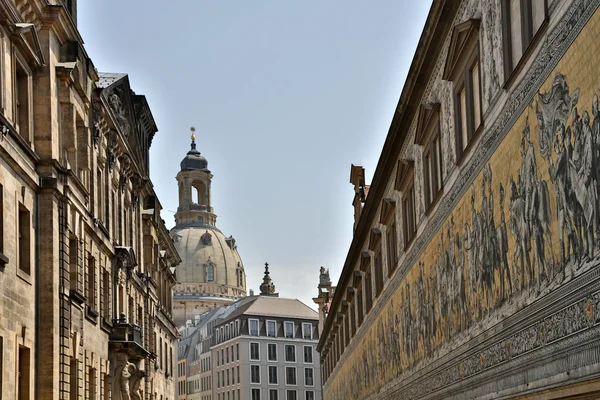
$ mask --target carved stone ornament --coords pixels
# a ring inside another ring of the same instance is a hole
[[[109,170],[113,171],[112,170],[116,161],[116,149],[118,144],[117,135],[116,131],[111,131],[108,136],[108,141],[106,150],[107,154],[106,158]]]
[[[121,130],[121,131],[126,138],[131,131],[131,127],[127,115],[127,111],[123,105],[122,98],[122,89],[116,88],[113,92],[108,95],[108,102],[111,109],[116,120],[117,124]]]
[[[94,146],[97,146],[100,141],[102,133],[101,124],[104,118],[104,108],[98,96],[94,95],[92,107],[93,111],[93,127],[91,131],[92,133],[92,137]]]

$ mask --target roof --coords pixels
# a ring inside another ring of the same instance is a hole
[[[123,73],[115,73],[101,72],[97,75],[99,75],[99,79],[97,83],[96,82],[97,87],[103,89],[108,87],[117,81],[127,76],[127,74]]]
[[[241,315],[257,316],[280,317],[317,320],[319,319],[318,313],[297,299],[283,298],[271,296],[249,296],[235,303],[231,306],[233,311],[223,316],[223,320],[229,320],[237,317]]]

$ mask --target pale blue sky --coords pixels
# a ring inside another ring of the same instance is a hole
[[[226,235],[234,235],[247,273],[248,287],[257,290],[263,276],[264,262],[268,260],[275,286],[282,297],[297,297],[313,308],[320,265],[330,268],[332,280],[337,281],[352,238],[353,192],[349,181],[350,163],[365,165],[369,182],[385,140],[431,1],[385,0],[366,1],[350,0],[310,1],[275,0],[235,1],[181,0],[99,0],[79,2],[79,27],[88,52],[99,72],[128,72],[134,92],[146,95],[159,129],[151,148],[151,177],[164,209],[162,213],[168,227],[174,226],[173,213],[178,204],[176,179],[180,161],[189,149],[191,124],[197,127],[198,148],[208,160],[213,176],[213,205],[218,216],[217,225]]]

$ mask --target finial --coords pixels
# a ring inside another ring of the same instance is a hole
[[[266,296],[276,296],[275,291],[275,287],[269,274],[269,270],[268,269],[269,265],[266,261],[265,264],[265,271],[263,279],[263,283],[260,285],[261,295]]]
[[[191,137],[192,142],[195,142],[196,137],[195,134],[196,128],[193,126],[191,126],[190,131],[192,132]]]
[[[268,274],[269,273],[268,268],[269,265],[268,262],[265,262],[265,274]]]

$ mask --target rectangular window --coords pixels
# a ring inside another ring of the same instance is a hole
[[[240,361],[239,360],[239,343],[236,343],[236,360]]]
[[[460,153],[465,150],[468,144],[470,139],[468,131],[467,108],[467,103],[466,90],[463,86],[459,91],[458,97],[459,111],[458,115],[460,116],[459,124],[460,130]]]
[[[397,238],[396,225],[395,220],[388,223],[386,233],[387,259],[388,257],[388,277],[392,274],[396,267],[397,263]]]
[[[508,39],[504,41],[505,75],[505,81],[509,78],[512,72],[517,66],[528,48],[531,44],[547,18],[547,9],[545,0],[502,0],[502,15],[503,35]]]
[[[230,372],[228,368],[226,371],[226,378],[227,386],[231,385],[230,384],[230,375],[229,371]]]
[[[269,320],[265,323],[267,323],[267,336],[270,337],[276,337],[276,321],[271,321]]]
[[[277,345],[272,343],[269,343],[268,346],[268,361],[277,361]]]
[[[30,212],[23,204],[19,203],[18,220],[18,228],[19,258],[19,269],[23,272],[29,275],[31,274],[31,249],[30,237],[31,231]]]
[[[229,347],[228,347],[224,350],[226,350],[226,363],[229,363]]]
[[[302,329],[303,339],[308,340],[312,340],[312,324],[308,323],[302,323]]]
[[[296,374],[296,368],[294,367],[286,367],[286,385],[297,385]]]
[[[358,310],[358,324],[361,325],[364,317],[363,308],[363,296],[362,283],[361,285],[357,291],[357,301],[356,299]]]
[[[27,142],[31,142],[30,134],[31,114],[31,98],[30,94],[31,88],[31,77],[26,67],[26,64],[19,59],[17,55],[15,64],[16,70],[15,83],[14,87],[15,91],[15,124],[19,133]]]
[[[4,254],[4,212],[3,185],[0,184],[0,253]],[[2,46],[0,43],[0,51],[2,50]],[[2,75],[0,71],[0,80]],[[1,262],[5,263],[8,261],[3,261]],[[1,61],[1,57],[0,55],[0,59]],[[0,87],[1,89],[1,85],[0,83]],[[1,268],[2,264],[0,264]]]
[[[305,386],[314,386],[314,372],[313,368],[305,368],[304,371],[304,375],[305,379],[304,382]]]
[[[89,367],[88,374],[89,372],[89,398],[92,399],[96,399],[97,388],[97,384],[96,369]]]
[[[480,126],[481,122],[481,103],[480,94],[481,96],[479,63],[480,62],[476,61],[471,68],[470,71],[471,84],[473,96],[473,107],[474,127],[475,131]]]
[[[304,363],[311,364],[313,363],[313,347],[311,346],[304,346],[303,351],[304,349]]]
[[[87,274],[87,292],[88,304],[92,309],[96,309],[96,269],[95,258],[91,256],[88,257]]]
[[[4,357],[3,350],[3,337],[0,336],[0,377],[4,376],[3,373],[3,361]],[[0,399],[2,399],[3,387],[3,379],[0,379]]]
[[[240,378],[240,369],[239,364],[236,368],[237,380],[238,384],[241,383]]]
[[[278,400],[278,390],[276,389],[269,389],[269,400]]]
[[[250,378],[250,383],[256,384],[260,384],[260,366],[258,365],[251,365]]]
[[[294,390],[287,390],[286,393],[286,400],[297,400],[297,392]]]
[[[284,323],[284,330],[285,338],[294,338],[294,323],[292,322],[287,321],[285,322]]]
[[[384,284],[383,279],[383,273],[382,252],[382,248],[380,240],[375,248],[374,255],[375,282],[375,288],[376,290],[375,293],[377,297],[380,294]]]
[[[19,345],[18,354],[18,400],[30,400],[30,367],[31,363],[30,356],[30,349]]]
[[[306,391],[305,394],[305,400],[315,400],[314,393],[314,391]]]
[[[268,367],[268,375],[269,373],[268,379],[268,383],[271,384],[278,384],[278,370],[277,366],[274,366],[272,365]]]
[[[251,391],[251,400],[261,400],[261,393],[259,388],[252,388]]]
[[[70,400],[77,400],[79,397],[79,375],[78,364],[77,359],[71,358],[70,363]]]
[[[250,360],[253,361],[258,361],[260,357],[259,356],[259,343],[255,342],[251,342],[250,345]]]
[[[249,335],[252,336],[259,336],[259,321],[256,319],[249,319]]]
[[[110,282],[111,282],[110,277],[110,272],[104,270],[102,273],[102,294],[101,301],[102,315],[106,321],[110,321],[110,289],[111,291]]]
[[[285,361],[288,362],[296,362],[296,360],[295,345],[285,345]]]
[[[416,220],[415,197],[414,183],[411,177],[410,181],[403,192],[403,211],[404,233],[404,239],[405,249],[410,244],[416,233]]]
[[[372,306],[372,285],[371,268],[370,268],[366,271],[365,276],[365,288],[366,308],[366,312],[367,314],[370,310]]]

